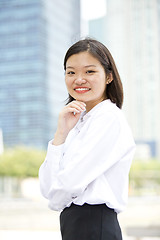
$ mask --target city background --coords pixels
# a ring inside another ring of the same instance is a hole
[[[111,52],[115,60],[124,88],[124,101],[123,110],[131,127],[137,147],[130,175],[129,202],[126,211],[119,216],[124,234],[124,240],[133,239],[160,239],[160,130],[160,93],[160,0],[38,0],[0,0],[0,238],[4,240],[9,239],[34,238],[60,239],[59,226],[59,214],[51,211],[47,208],[47,201],[42,198],[39,191],[38,174],[39,167],[44,159],[48,142],[54,135],[59,111],[65,104],[68,96],[64,81],[63,59],[66,51],[73,43],[85,37],[93,37],[105,44]]]

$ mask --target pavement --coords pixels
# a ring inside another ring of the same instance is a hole
[[[61,237],[59,229],[59,213],[48,209],[48,204],[46,200],[42,198],[35,199],[23,198],[0,198],[0,240],[19,240],[21,239],[26,240],[30,239],[31,240],[36,239],[40,240],[42,239],[53,240],[61,240]],[[122,229],[123,235],[123,240],[160,240],[160,196],[152,196],[150,197],[129,198],[128,206],[124,212],[118,215],[119,221]],[[150,234],[152,236],[145,236]]]

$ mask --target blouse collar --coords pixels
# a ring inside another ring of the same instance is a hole
[[[83,122],[84,121],[93,115],[97,110],[101,108],[105,105],[107,106],[113,103],[111,101],[110,99],[107,99],[99,103],[95,106],[88,112],[84,111],[82,112],[80,118],[80,122]]]

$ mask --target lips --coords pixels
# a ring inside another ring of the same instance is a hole
[[[90,89],[91,88],[83,87],[76,87],[74,90],[78,93],[84,93],[89,91]]]

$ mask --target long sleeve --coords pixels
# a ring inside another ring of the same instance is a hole
[[[60,161],[63,155],[63,150],[64,146],[63,144],[58,146],[56,146],[52,145],[52,141],[51,140],[48,144],[47,154],[44,162],[41,166],[39,170],[39,175],[41,191],[44,197],[47,198],[48,198],[48,189],[52,182],[56,179],[59,168]]]
[[[93,117],[88,118],[85,124],[80,129],[79,133],[75,127],[72,132],[72,137],[69,136],[69,140],[64,145],[56,147],[49,144],[46,160],[41,167],[39,173],[42,194],[49,199],[49,206],[55,210],[61,210],[70,204],[74,199],[78,200],[88,189],[91,183],[100,179],[102,175],[109,173],[110,169],[121,162],[125,165],[126,172],[122,174],[128,174],[128,170],[130,166],[134,150],[134,142],[130,130],[123,117],[111,112],[104,112],[103,115],[99,114]],[[112,190],[112,185],[107,178],[105,180]],[[120,172],[115,174],[121,174]]]

